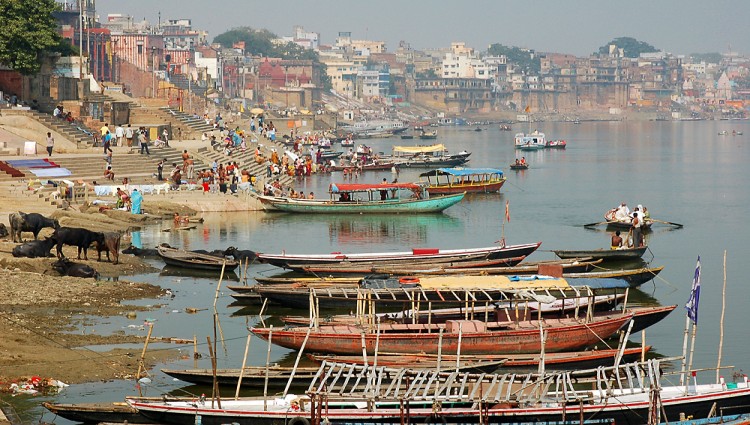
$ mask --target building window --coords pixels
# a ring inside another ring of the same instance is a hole
[[[143,45],[140,45],[140,43],[137,47],[137,52],[139,55],[143,53]]]

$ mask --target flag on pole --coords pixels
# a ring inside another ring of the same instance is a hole
[[[507,222],[511,222],[510,221],[509,204],[509,200],[506,201],[505,212],[505,219]]]
[[[527,105],[524,110],[526,113],[530,113],[531,109],[530,106]]]
[[[701,267],[700,260],[700,255],[698,258],[694,276],[692,288],[689,300],[688,301],[685,306],[687,310],[687,314],[690,319],[697,325],[698,319],[698,308],[700,292],[700,271]]]

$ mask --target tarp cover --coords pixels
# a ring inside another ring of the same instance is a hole
[[[593,289],[620,289],[629,288],[629,283],[625,280],[610,278],[572,278],[567,281],[572,286],[579,287],[586,286]]]
[[[420,189],[420,185],[412,183],[387,183],[383,184],[330,184],[329,189],[330,193],[349,192],[363,192],[377,190],[406,189],[412,190],[415,189]]]
[[[434,144],[436,145],[424,146],[393,146],[393,152],[414,154],[425,153],[443,152],[445,150],[445,146],[442,144]]]

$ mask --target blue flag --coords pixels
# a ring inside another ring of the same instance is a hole
[[[700,262],[700,255],[697,261],[690,298],[689,299],[685,306],[687,310],[687,314],[690,319],[697,325],[698,321],[698,309],[700,293],[700,271],[701,267]]]

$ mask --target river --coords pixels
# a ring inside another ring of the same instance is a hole
[[[508,243],[544,242],[530,260],[553,259],[552,249],[588,249],[608,247],[610,234],[601,229],[589,230],[582,224],[602,221],[604,212],[624,201],[631,207],[643,203],[654,218],[684,224],[681,230],[657,224],[647,238],[649,249],[644,257],[654,266],[666,266],[657,279],[635,291],[640,300],[680,305],[668,318],[646,331],[646,340],[658,353],[670,356],[681,355],[685,313],[697,257],[701,255],[702,275],[698,337],[694,366],[699,368],[716,366],[722,301],[723,257],[727,251],[727,301],[723,364],[750,367],[745,356],[750,346],[742,324],[749,319],[745,304],[750,297],[744,274],[748,271],[747,222],[750,211],[750,147],[750,122],[744,121],[651,122],[605,122],[516,124],[510,133],[489,125],[477,132],[471,127],[440,127],[438,142],[445,144],[451,152],[471,151],[471,167],[496,167],[504,170],[508,179],[500,194],[472,196],[439,215],[351,216],[303,216],[257,212],[205,215],[206,221],[195,230],[178,233],[162,232],[159,226],[142,230],[139,236],[144,246],[150,247],[163,242],[188,249],[216,249],[231,246],[265,252],[309,253],[394,250],[415,247],[463,248],[493,245],[503,233]],[[135,321],[120,317],[100,319],[82,331],[104,333],[118,331],[146,335],[139,325],[146,319],[155,321],[154,335],[192,339],[195,334],[203,357],[197,367],[210,367],[205,336],[213,336],[212,317],[216,279],[150,274],[132,278],[171,288],[175,298],[139,301],[145,305],[163,305],[152,312],[140,313]],[[248,326],[258,323],[258,308],[242,310],[228,305],[232,300],[223,282],[216,305],[226,346],[218,348],[218,367],[240,367]],[[71,386],[55,397],[13,401],[26,419],[42,416],[43,409],[31,407],[48,398],[62,403],[119,399],[136,392],[133,382],[119,381]],[[515,132],[544,131],[549,139],[566,139],[567,149],[517,153],[512,145]],[[159,372],[156,367],[146,395],[195,393],[206,389],[188,387]],[[323,196],[330,182],[342,182],[341,173],[309,177],[297,189]],[[415,144],[420,141],[394,138],[362,141],[377,151],[389,153],[394,144]],[[250,346],[249,365],[265,365],[267,344],[255,338]],[[175,368],[193,368],[192,346],[179,346],[187,359],[160,366]],[[509,171],[508,165],[523,154],[531,165],[529,171]],[[358,181],[375,183],[392,176],[390,172],[364,173]],[[272,275],[278,271],[267,265],[252,265],[249,276]],[[288,361],[293,357],[287,349],[273,347],[271,361]],[[403,169],[398,177],[401,182],[415,180],[419,170]],[[501,228],[507,200],[512,220]],[[289,309],[270,307],[268,314],[290,313]],[[187,307],[206,309],[194,314],[184,313]],[[166,344],[152,344],[151,349],[176,348]],[[745,136],[731,136],[732,130],[742,130]],[[729,136],[716,135],[726,129]],[[53,420],[48,412],[42,419]],[[640,342],[640,334],[630,340]]]

